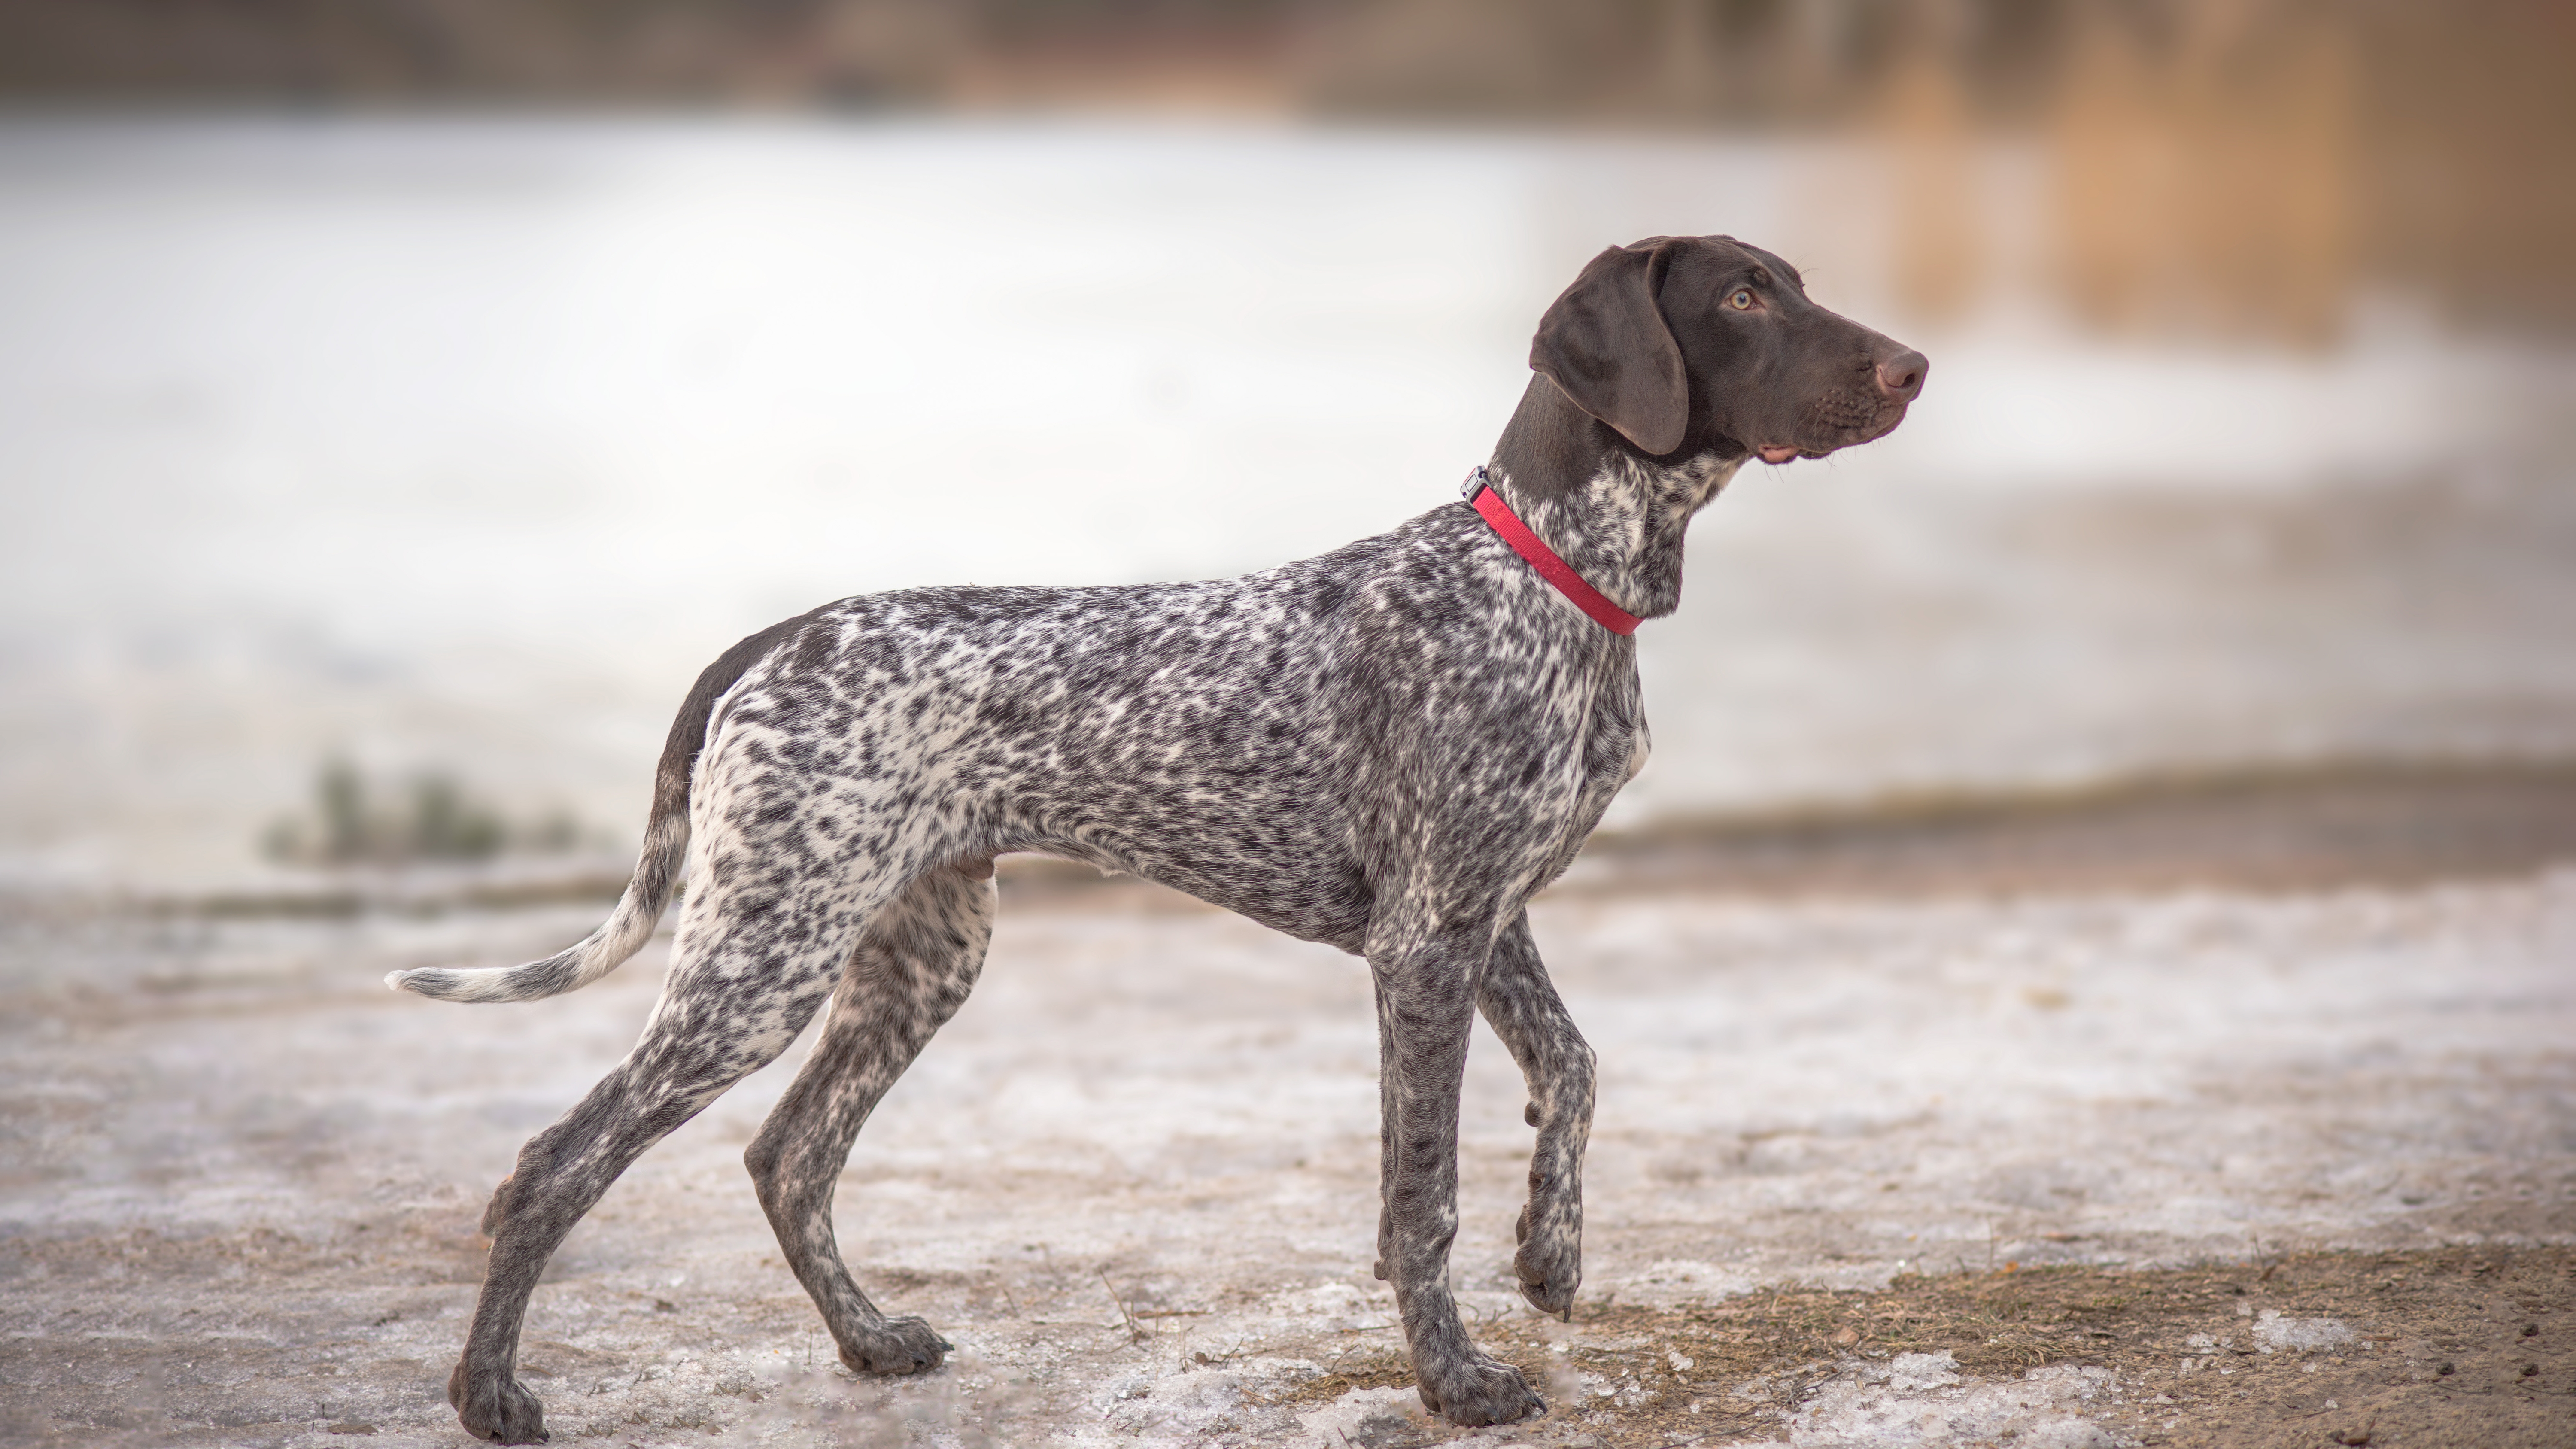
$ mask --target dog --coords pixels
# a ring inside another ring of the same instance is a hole
[[[836,1179],[869,1112],[976,983],[994,919],[993,857],[1034,851],[1147,878],[1368,961],[1381,1040],[1382,1172],[1376,1275],[1392,1284],[1422,1403],[1460,1426],[1512,1422],[1545,1409],[1521,1373],[1475,1347],[1446,1285],[1456,1211],[1458,1100],[1473,1016],[1480,1010],[1525,1075],[1536,1141],[1513,1269],[1529,1304],[1565,1315],[1580,1283],[1581,1165],[1593,1109],[1595,1058],[1548,979],[1523,907],[1567,865],[1649,750],[1631,630],[1677,607],[1687,525],[1750,457],[1776,465],[1872,440],[1900,423],[1929,368],[1922,355],[1807,300],[1798,271],[1771,253],[1722,237],[1660,237],[1600,252],[1546,311],[1532,343],[1533,379],[1468,496],[1333,552],[1228,581],[1103,588],[928,588],[844,599],[744,638],[699,675],[668,734],[637,871],[606,924],[563,953],[510,969],[396,971],[389,986],[451,1001],[523,1001],[575,990],[612,970],[647,941],[689,861],[669,975],[639,1044],[568,1114],[527,1143],[484,1211],[488,1272],[448,1397],[471,1434],[513,1445],[546,1439],[542,1407],[513,1371],[524,1312],[542,1268],[576,1222],[644,1150],[784,1050],[830,1002],[809,1059],[744,1155],[762,1207],[850,1369],[878,1375],[932,1370],[953,1347],[919,1317],[887,1317],[860,1289],[837,1248],[831,1214]]]

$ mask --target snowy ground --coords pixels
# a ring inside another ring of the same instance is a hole
[[[2069,1262],[2147,1265],[2315,1248],[2576,1242],[2576,873],[2512,881],[2266,896],[2214,892],[1774,901],[1678,894],[1557,898],[1538,912],[1539,938],[1604,1064],[1591,1165],[1585,1308],[1703,1303],[1771,1282],[1872,1286],[1899,1272]],[[776,1255],[737,1158],[792,1066],[762,1072],[646,1158],[572,1239],[532,1310],[524,1363],[561,1443],[819,1442],[1393,1444],[1430,1434],[1385,1380],[1397,1348],[1386,1291],[1369,1277],[1375,1162],[1374,1052],[1360,964],[1139,887],[1008,907],[985,983],[863,1135],[839,1199],[843,1244],[887,1307],[926,1314],[961,1346],[948,1371],[915,1383],[850,1381]],[[0,1421],[30,1442],[459,1443],[441,1394],[480,1272],[475,1215],[514,1151],[620,1055],[653,1000],[662,947],[590,991],[538,1005],[473,1010],[389,996],[374,984],[387,966],[525,957],[585,929],[586,909],[398,922],[15,921],[8,930],[0,1187]],[[1933,1355],[1864,1362],[1812,1386],[1773,1431],[1803,1442],[2111,1442],[2087,1414],[2139,1388],[2101,1370],[2050,1370],[2000,1390]],[[1562,1350],[1549,1420],[1490,1437],[1616,1444],[1621,1388],[1575,1369],[1600,1320],[1530,1321],[1507,1288],[1508,1233],[1529,1136],[1508,1057],[1480,1034],[1467,1085],[1459,1296],[1478,1320]]]

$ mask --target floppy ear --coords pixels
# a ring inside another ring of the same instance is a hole
[[[1681,353],[1657,306],[1656,297],[1675,245],[1659,237],[1632,247],[1610,247],[1595,257],[1544,314],[1533,342],[1530,365],[1555,383],[1582,411],[1611,426],[1649,454],[1668,454],[1683,442],[1689,411],[1688,386]]]

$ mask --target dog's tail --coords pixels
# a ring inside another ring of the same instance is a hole
[[[391,972],[384,979],[389,988],[442,1000],[480,1003],[536,1000],[579,989],[608,974],[638,951],[651,937],[681,875],[691,831],[689,816],[692,774],[716,703],[752,666],[798,632],[813,616],[793,618],[739,641],[700,674],[675,719],[657,768],[653,802],[637,867],[608,921],[580,942],[555,955],[514,967],[466,970],[423,968]]]

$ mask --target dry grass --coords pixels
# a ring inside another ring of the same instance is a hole
[[[1651,1446],[1781,1439],[1786,1416],[1828,1379],[1897,1354],[1950,1352],[1966,1377],[2008,1381],[2037,1366],[2076,1365],[2112,1369],[2121,1389],[2087,1416],[2142,1446],[2371,1445],[2563,1446],[2576,1442],[2576,1249],[2560,1246],[2386,1254],[2316,1253],[2248,1263],[2133,1271],[2084,1266],[1901,1277],[1879,1292],[1785,1286],[1699,1307],[1580,1306],[1570,1326],[1522,1314],[1479,1331],[1484,1346],[1549,1385],[1549,1418],[1514,1431],[1531,1442]],[[1350,1348],[1281,1402],[1321,1403],[1350,1390],[1411,1384],[1393,1341]],[[2358,1336],[2339,1352],[2261,1354],[2246,1332],[2264,1311],[2343,1322]],[[1404,1443],[1434,1443],[1458,1433],[1417,1419]],[[1618,1392],[1584,1399],[1582,1375]],[[2190,1343],[2205,1334],[2230,1345],[2213,1352]]]

